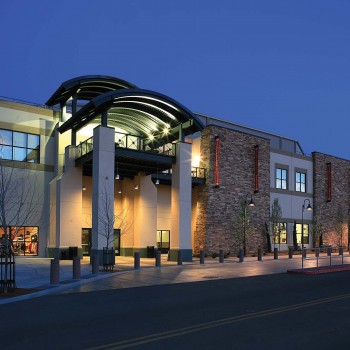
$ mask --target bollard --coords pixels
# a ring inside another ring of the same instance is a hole
[[[219,251],[219,263],[224,263],[224,252],[221,248]]]
[[[80,258],[78,257],[73,257],[73,279],[80,279],[81,275],[81,271]]]
[[[157,250],[156,253],[155,266],[160,267],[161,267],[161,252]]]
[[[274,248],[274,259],[277,260],[278,258],[278,248]]]
[[[244,261],[244,253],[243,249],[240,249],[239,252],[239,261],[240,263]]]
[[[262,249],[260,248],[258,248],[258,261],[262,261]]]
[[[307,251],[305,247],[304,246],[302,253],[303,259],[306,259],[307,255]]]
[[[316,248],[315,251],[315,257],[319,258],[317,257],[319,257],[319,253],[320,249],[318,248]]]
[[[205,262],[205,255],[204,251],[201,250],[200,253],[200,264],[204,264]]]
[[[50,284],[59,284],[59,259],[57,258],[55,258],[51,260],[50,265]]]
[[[178,250],[178,263],[176,264],[181,265],[182,265],[183,261],[183,257],[182,250]]]
[[[91,258],[92,270],[92,274],[98,274],[99,272],[99,257],[96,253],[95,255],[92,255]]]
[[[332,250],[331,246],[330,248],[329,246],[327,249],[327,256],[331,256]]]
[[[288,249],[289,259],[292,259],[293,257],[293,255],[294,247],[289,247]]]
[[[134,255],[134,269],[140,269],[140,252],[135,252]]]

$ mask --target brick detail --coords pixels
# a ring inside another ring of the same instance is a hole
[[[343,245],[348,245],[348,231],[347,224],[348,216],[348,211],[350,200],[350,161],[343,159],[320,153],[314,151],[313,155],[314,177],[314,194],[313,203],[314,209],[313,214],[317,215],[324,228],[325,232],[323,236],[323,244],[338,245],[340,238],[336,231],[338,209],[340,206],[344,219],[344,224]],[[326,201],[329,199],[328,180],[328,163],[332,163],[332,171],[331,192],[332,194],[331,201]]]
[[[202,248],[208,253],[217,252],[221,249],[236,254],[242,244],[233,230],[237,220],[240,199],[250,193],[254,196],[255,207],[247,209],[253,233],[246,241],[247,251],[257,251],[258,246],[267,247],[266,239],[264,231],[264,224],[269,222],[270,180],[270,147],[269,140],[237,131],[215,126],[208,126],[203,130],[201,138],[201,167],[207,168],[207,175],[206,184],[201,187],[198,194],[196,225],[194,236],[194,250],[197,254]],[[219,166],[220,176],[220,187],[215,187],[215,135],[220,136],[220,158]],[[254,188],[255,180],[254,176],[255,158],[254,146],[259,145],[259,192],[254,195]]]

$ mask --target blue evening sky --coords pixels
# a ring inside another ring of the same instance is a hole
[[[172,97],[193,111],[202,113],[298,140],[306,153],[318,151],[350,159],[350,0],[173,0],[1,0],[0,7],[1,54],[0,59],[0,95],[43,104],[63,81],[77,76],[91,74],[112,75],[129,81],[142,88],[153,90]]]

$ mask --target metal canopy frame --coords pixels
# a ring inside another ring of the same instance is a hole
[[[74,96],[79,100],[89,101],[98,96],[107,92],[123,89],[137,88],[136,86],[124,80],[110,76],[98,75],[87,75],[74,78],[63,82],[53,95],[47,100],[46,105],[50,107],[57,105],[57,104],[64,105]]]

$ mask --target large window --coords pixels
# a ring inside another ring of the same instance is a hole
[[[287,242],[287,223],[278,223],[275,228],[275,231],[273,235],[273,243],[276,244],[286,244]]]
[[[170,246],[170,231],[168,230],[157,230],[157,249],[161,251],[161,253],[165,254],[169,252]]]
[[[22,162],[39,163],[40,156],[39,152],[40,148],[40,139],[39,135],[25,133],[2,129],[0,129],[0,159],[20,161]]]
[[[277,189],[281,189],[286,190],[287,188],[287,170],[285,169],[280,168],[276,168],[276,187]]]
[[[38,227],[34,226],[24,226],[18,227],[12,226],[8,229],[11,233],[11,241],[13,250],[15,255],[36,256],[38,255],[38,237],[39,233],[38,231]],[[0,245],[4,243],[5,239],[4,230],[0,227]]]
[[[306,192],[306,174],[302,172],[298,172],[297,170],[296,174],[295,183],[295,190],[298,192]]]
[[[309,226],[308,224],[304,224],[303,239],[303,244],[309,244]],[[296,224],[297,244],[302,244],[302,224]]]

